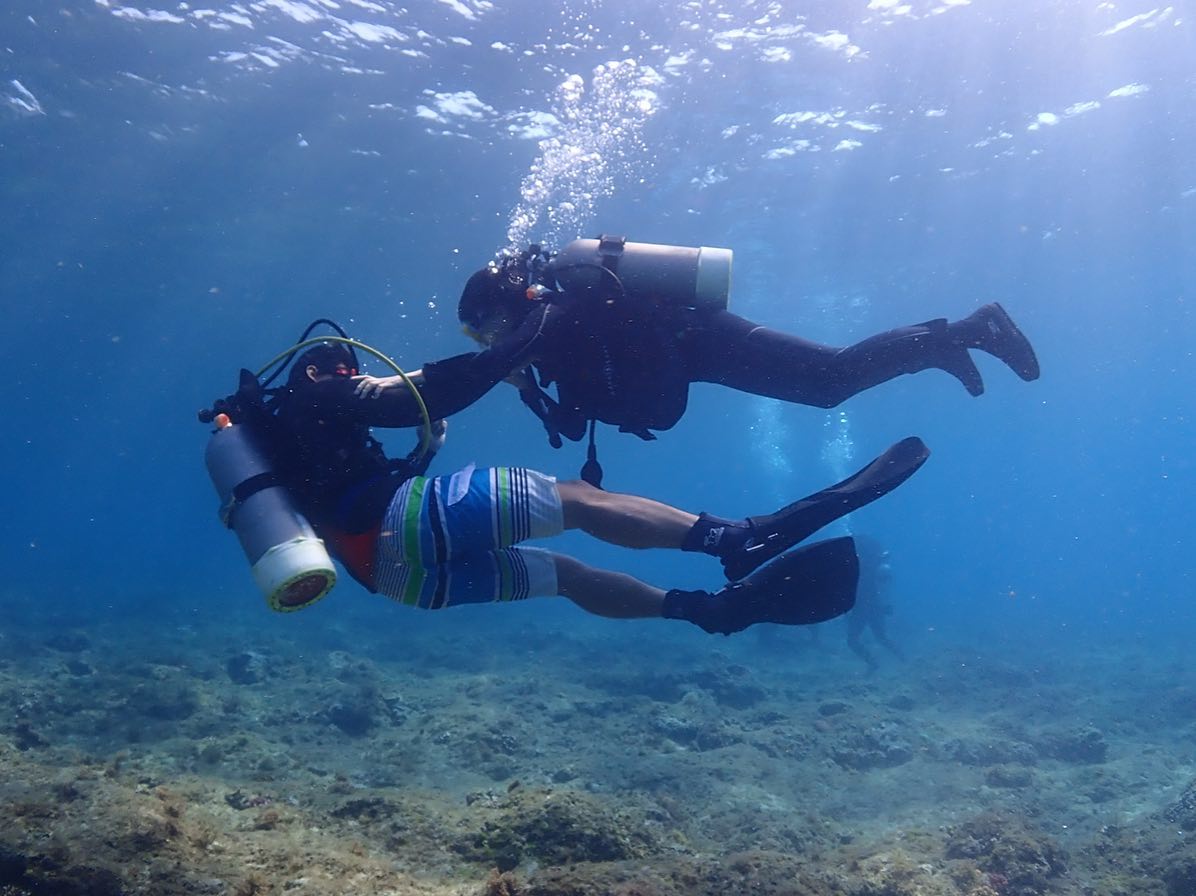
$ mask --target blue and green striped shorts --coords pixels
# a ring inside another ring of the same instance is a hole
[[[563,511],[554,478],[532,470],[514,467],[476,468],[472,465],[449,476],[413,478],[400,487],[389,505],[379,537],[375,571],[375,588],[401,603],[432,610],[459,604],[513,600],[557,594],[555,564],[548,550],[512,547],[525,539],[551,536],[563,532]]]

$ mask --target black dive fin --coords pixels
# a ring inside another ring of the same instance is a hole
[[[850,610],[855,603],[859,572],[859,564],[853,538],[841,537],[804,546],[790,551],[740,582],[732,583],[714,596],[708,618],[698,621],[708,632],[729,634],[743,630],[751,625],[764,622],[788,625],[809,625],[832,619]]]
[[[792,625],[809,625],[829,620],[849,611],[855,604],[860,565],[852,537],[839,537],[794,549],[748,577],[739,587],[748,586],[760,598],[774,595],[756,621]]]
[[[830,523],[866,505],[890,492],[916,472],[929,456],[929,449],[918,437],[909,437],[895,444],[861,470],[839,483],[801,499],[770,515],[748,518],[753,534],[742,547],[721,559],[727,578],[732,581],[738,580]]]
[[[859,576],[859,561],[852,537],[840,537],[793,549],[739,582],[730,583],[717,592],[672,590],[666,593],[662,609],[663,618],[688,620],[708,632],[729,635],[759,623],[806,625],[822,622],[845,613],[854,606]]]

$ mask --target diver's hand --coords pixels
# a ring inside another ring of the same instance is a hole
[[[447,429],[447,420],[443,419],[440,419],[431,421],[430,440],[427,447],[428,452],[435,454],[442,448],[446,441]]]
[[[397,388],[405,388],[406,384],[403,377],[397,375],[389,377],[380,378],[367,375],[360,375],[352,378],[355,383],[355,395],[360,398],[379,398],[384,392]],[[422,375],[420,371],[414,371],[407,376],[417,387],[422,381]]]

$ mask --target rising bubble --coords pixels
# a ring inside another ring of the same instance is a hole
[[[519,201],[509,216],[506,253],[515,253],[534,240],[554,249],[582,233],[594,219],[597,202],[614,194],[619,184],[640,179],[652,161],[641,136],[644,125],[660,106],[656,90],[663,80],[652,68],[629,60],[605,63],[594,69],[588,87],[581,75],[570,75],[555,89],[553,114],[560,125],[555,133],[539,142],[539,153],[522,182]]]

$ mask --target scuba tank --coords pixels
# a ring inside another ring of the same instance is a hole
[[[565,292],[598,286],[601,277],[613,277],[627,297],[642,296],[662,304],[672,304],[706,310],[726,309],[729,301],[733,252],[728,248],[688,247],[631,242],[622,237],[604,235],[598,239],[578,239],[570,242],[545,264],[545,274],[557,281]]]
[[[274,472],[267,453],[261,449],[250,422],[234,423],[225,412],[212,417],[217,428],[210,437],[205,453],[206,468],[221,500],[220,514],[222,521],[235,532],[250,563],[253,577],[272,610],[288,612],[304,608],[324,597],[336,583],[336,572],[329,554],[307,520],[295,507],[288,492]]]

